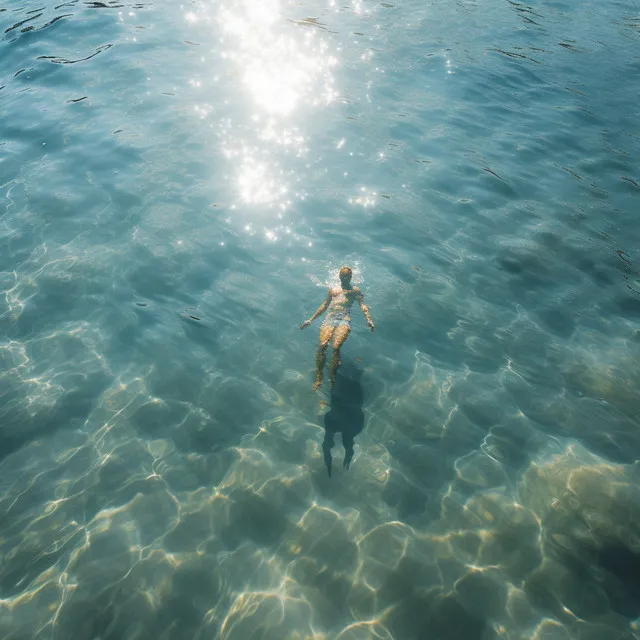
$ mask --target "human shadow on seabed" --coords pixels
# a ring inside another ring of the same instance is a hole
[[[325,437],[322,446],[325,463],[330,478],[332,473],[332,461],[331,450],[335,442],[335,433],[341,433],[345,454],[343,466],[348,470],[354,455],[354,438],[363,430],[364,422],[363,402],[364,396],[361,382],[363,371],[350,363],[346,363],[341,366],[330,394],[330,409],[324,416]]]

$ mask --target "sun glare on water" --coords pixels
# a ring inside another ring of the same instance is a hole
[[[228,164],[231,184],[235,185],[237,205],[267,205],[268,209],[287,210],[299,189],[301,176],[298,170],[307,153],[310,130],[307,124],[310,118],[333,101],[336,95],[332,71],[338,62],[316,21],[291,19],[296,5],[278,0],[244,0],[240,2],[226,2],[215,13],[202,7],[199,13],[190,12],[184,17],[192,25],[204,20],[218,27],[219,41],[216,54],[226,68],[226,75],[237,79],[239,91],[247,97],[242,110],[216,125],[221,151]],[[202,104],[195,108],[200,117],[209,112]]]

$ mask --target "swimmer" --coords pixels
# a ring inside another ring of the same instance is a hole
[[[333,352],[330,367],[330,384],[331,388],[335,382],[336,373],[341,363],[340,358],[340,349],[350,333],[351,325],[351,307],[354,301],[357,301],[371,331],[373,332],[375,327],[369,313],[368,307],[364,303],[364,297],[359,288],[351,285],[352,271],[349,267],[345,266],[339,270],[340,286],[330,288],[324,301],[310,319],[302,323],[300,329],[306,328],[314,319],[322,314],[328,307],[328,312],[320,328],[320,339],[316,357],[317,375],[313,388],[317,390],[322,381],[328,343],[332,340]]]

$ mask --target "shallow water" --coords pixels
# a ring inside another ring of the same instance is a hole
[[[640,225],[636,217],[640,200],[640,15],[635,2],[402,2],[254,0],[178,3],[69,2],[43,5],[12,0],[0,10],[0,631],[2,639],[300,639],[629,640],[640,638]],[[311,391],[318,324],[301,333],[296,327],[313,313],[342,263],[351,264],[377,327],[372,335],[359,313],[342,355],[343,365],[334,390]],[[345,444],[354,457],[345,470]]]

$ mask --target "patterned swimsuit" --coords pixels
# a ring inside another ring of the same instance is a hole
[[[329,311],[322,324],[327,327],[337,328],[342,325],[345,325],[350,328],[351,326],[351,316],[350,309],[352,302],[346,293],[341,294],[344,298],[344,306],[341,304],[333,308],[329,307]]]

